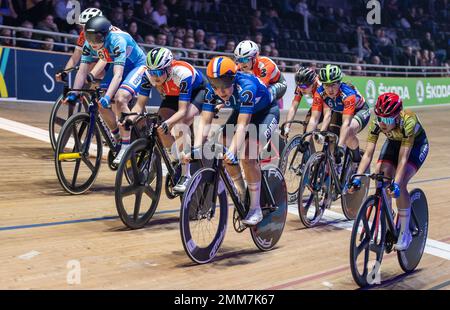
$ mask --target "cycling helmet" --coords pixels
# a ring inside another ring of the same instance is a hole
[[[331,84],[333,83],[342,81],[343,75],[341,70],[339,66],[333,65],[328,65],[324,68],[320,69],[319,76],[319,80],[324,84]]]
[[[168,49],[163,47],[159,47],[151,50],[148,54],[146,60],[146,64],[149,70],[162,70],[166,69],[171,66],[171,65],[173,61],[173,56],[172,52]]]
[[[375,113],[378,117],[385,118],[394,118],[398,116],[403,109],[403,105],[402,100],[398,94],[392,93],[384,93],[378,97],[375,107]]]
[[[78,24],[83,25],[84,25],[92,18],[98,16],[103,16],[103,14],[101,10],[96,8],[89,8],[87,9],[86,9],[81,13],[79,17]]]
[[[303,84],[308,85],[312,85],[317,79],[317,74],[313,69],[306,67],[300,67],[298,71],[296,72],[295,77],[295,81],[297,85],[301,85]]]
[[[97,16],[92,18],[86,23],[85,28],[86,40],[90,43],[99,44],[104,42],[106,37],[110,31],[112,27],[111,23],[106,17],[102,16]]]
[[[223,56],[219,56],[212,59],[209,63],[207,67],[207,76],[211,85],[215,88],[228,88],[232,86],[234,82],[236,75],[238,69],[234,61],[228,57]]]

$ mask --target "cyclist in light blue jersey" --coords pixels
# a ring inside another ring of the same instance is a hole
[[[121,137],[122,145],[121,149],[113,163],[119,164],[123,155],[130,144],[130,132],[126,130],[123,126],[118,126],[116,118],[120,117],[122,112],[129,113],[128,103],[133,99],[139,89],[143,75],[146,69],[146,57],[143,51],[129,34],[118,29],[112,26],[108,19],[102,16],[97,16],[89,20],[85,27],[86,41],[83,49],[80,68],[75,79],[74,88],[78,89],[82,87],[88,73],[88,64],[93,62],[97,57],[105,67],[109,62],[114,65],[112,78],[105,94],[99,101],[102,107],[100,110],[112,132],[117,140]],[[115,116],[109,109],[114,99],[113,111],[115,112]],[[78,94],[70,93],[68,99],[72,99]]]

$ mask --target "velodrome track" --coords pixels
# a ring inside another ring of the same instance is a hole
[[[324,224],[312,229],[303,229],[296,213],[296,206],[291,206],[283,236],[275,250],[263,253],[256,248],[248,232],[237,234],[230,225],[224,242],[216,260],[210,264],[198,266],[192,263],[183,250],[178,226],[179,200],[170,201],[162,194],[157,212],[147,228],[136,231],[126,230],[117,215],[114,203],[114,174],[103,164],[94,188],[84,196],[70,196],[61,189],[55,174],[52,149],[47,141],[47,128],[51,105],[38,103],[0,102],[0,262],[0,289],[255,289],[356,289],[349,268],[349,244],[351,223],[342,220],[339,202],[328,212]],[[428,198],[430,218],[428,241],[422,261],[414,273],[405,275],[398,264],[395,252],[385,256],[381,269],[382,284],[374,289],[450,289],[450,106],[416,110],[430,139],[430,153],[424,166],[414,179],[410,189],[417,186],[424,190]],[[81,269],[81,284],[69,285],[67,280],[73,261],[79,261]],[[364,131],[360,136],[363,142],[367,136]],[[305,113],[299,113],[297,119],[303,119]]]

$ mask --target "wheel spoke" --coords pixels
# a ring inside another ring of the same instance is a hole
[[[79,169],[80,167],[81,159],[76,159],[76,162],[73,176],[72,181],[72,187],[75,187],[77,178],[78,176]]]
[[[136,193],[136,198],[135,202],[133,218],[135,221],[137,220],[139,216],[140,208],[142,200],[143,192],[144,191],[140,190]]]
[[[121,190],[120,189],[122,197],[127,197],[131,195],[136,194],[140,189],[140,187],[135,185],[128,185],[130,186],[122,187]]]
[[[147,196],[153,200],[155,200],[157,197],[156,192],[149,186],[148,186],[144,188],[144,192]]]
[[[364,240],[357,246],[356,257],[358,257],[362,251],[363,250],[369,247],[370,243],[370,239],[366,238],[364,238]]]
[[[56,116],[55,118],[55,122],[53,122],[61,127],[65,124],[66,121],[67,120],[60,117]]]
[[[88,158],[84,156],[81,157],[82,160],[91,171],[94,172],[95,170],[95,166],[90,162],[89,158]]]

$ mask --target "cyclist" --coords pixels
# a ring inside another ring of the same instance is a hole
[[[300,67],[295,76],[296,87],[295,92],[295,96],[286,118],[286,122],[289,122],[293,121],[294,119],[300,103],[304,95],[308,95],[312,97],[316,91],[321,85],[319,78],[317,74],[313,69],[305,67]],[[284,138],[288,139],[291,124],[289,123],[284,126],[284,132],[281,133]],[[310,108],[304,121],[308,124],[311,117],[312,109]],[[321,115],[321,120],[320,118],[319,123],[323,121],[323,115]]]
[[[410,245],[412,238],[409,226],[411,211],[411,206],[410,197],[407,186],[412,177],[416,174],[423,164],[429,152],[429,145],[426,134],[416,114],[409,110],[403,110],[403,106],[401,98],[396,93],[383,93],[378,99],[374,110],[376,117],[371,123],[369,130],[367,141],[368,142],[366,150],[358,169],[358,174],[364,173],[372,161],[379,135],[381,133],[385,134],[387,138],[382,148],[376,168],[377,173],[383,172],[385,176],[394,178],[394,182],[387,192],[391,197],[396,199],[399,215],[400,232],[398,240],[394,248],[399,251],[406,250]],[[352,193],[361,186],[361,179],[355,178],[349,192]]]
[[[145,54],[129,34],[115,27],[113,27],[109,20],[102,16],[97,16],[89,20],[85,27],[86,40],[83,51],[80,68],[76,76],[73,88],[78,89],[82,87],[88,74],[88,63],[91,63],[95,57],[99,57],[101,66],[105,67],[109,63],[113,63],[113,77],[104,96],[99,101],[103,109],[99,109],[102,115],[107,115],[105,119],[113,134],[116,138],[121,137],[121,149],[114,161],[115,164],[119,164],[126,150],[130,144],[130,131],[126,130],[124,126],[118,126],[116,119],[124,112],[129,113],[128,104],[139,89],[143,75],[146,69],[146,60]],[[76,100],[77,94],[72,92],[68,94],[67,100]],[[115,117],[110,110],[112,98],[114,98],[114,106]]]
[[[171,129],[176,125],[180,123],[190,126],[193,122],[194,117],[201,113],[206,83],[201,72],[187,62],[174,60],[172,52],[166,48],[154,48],[148,53],[146,62],[147,68],[141,82],[137,104],[138,107],[144,109],[147,102],[152,88],[155,87],[163,98],[158,113],[164,121],[158,128],[158,134],[167,152],[173,161],[179,160],[180,153],[175,150],[177,155],[173,155],[172,145],[174,145],[175,139],[170,133]],[[190,178],[190,174],[189,163],[183,163],[182,168],[182,176],[173,190],[182,193],[186,190],[187,184]],[[183,147],[190,146],[190,138],[185,140],[189,141]],[[184,133],[180,130],[180,134]]]
[[[361,158],[357,134],[366,127],[370,119],[370,110],[368,105],[357,89],[350,84],[342,82],[343,76],[340,67],[333,65],[328,65],[324,68],[320,69],[319,76],[319,81],[323,84],[317,88],[313,98],[312,113],[307,129],[307,133],[316,129],[322,115],[324,117],[321,129],[333,131],[340,136],[336,156],[336,163],[340,165],[340,159],[345,153],[343,148],[346,146],[350,149],[355,164],[360,162]]]
[[[234,109],[224,128],[224,140],[231,140],[231,143],[223,143],[228,146],[225,150],[224,160],[226,169],[237,188],[239,196],[244,198],[246,191],[241,169],[237,160],[239,153],[245,148],[244,156],[241,161],[244,171],[250,196],[250,209],[243,223],[249,226],[258,224],[263,218],[260,202],[261,182],[261,169],[256,154],[250,154],[250,145],[263,141],[268,141],[278,125],[280,113],[276,100],[272,100],[272,96],[266,86],[254,75],[240,72],[233,60],[227,57],[220,56],[212,59],[207,66],[207,75],[209,82],[207,86],[203,108],[191,156],[199,159],[201,155],[201,146],[208,135],[210,125],[214,117],[216,105],[224,104]],[[251,130],[250,125],[256,126],[256,130]],[[232,126],[233,132],[226,137]],[[259,143],[260,148],[265,144]],[[250,134],[247,136],[247,129]],[[252,131],[257,135],[252,135]]]
[[[78,20],[78,24],[82,26],[82,30],[79,36],[77,41],[77,45],[75,48],[74,52],[66,64],[65,68],[62,71],[69,69],[75,67],[79,63],[82,56],[82,52],[85,42],[85,36],[84,27],[88,20],[94,17],[99,16],[103,16],[102,11],[96,8],[88,8],[81,13]],[[56,81],[61,82],[62,80],[62,72],[56,73],[55,77]],[[91,63],[90,70],[94,67],[95,63]]]
[[[241,71],[254,74],[257,77],[267,86],[272,95],[272,98],[278,100],[282,99],[287,90],[287,82],[276,64],[268,57],[259,56],[260,51],[258,46],[254,41],[246,40],[239,43],[234,52],[235,58],[239,68]]]

